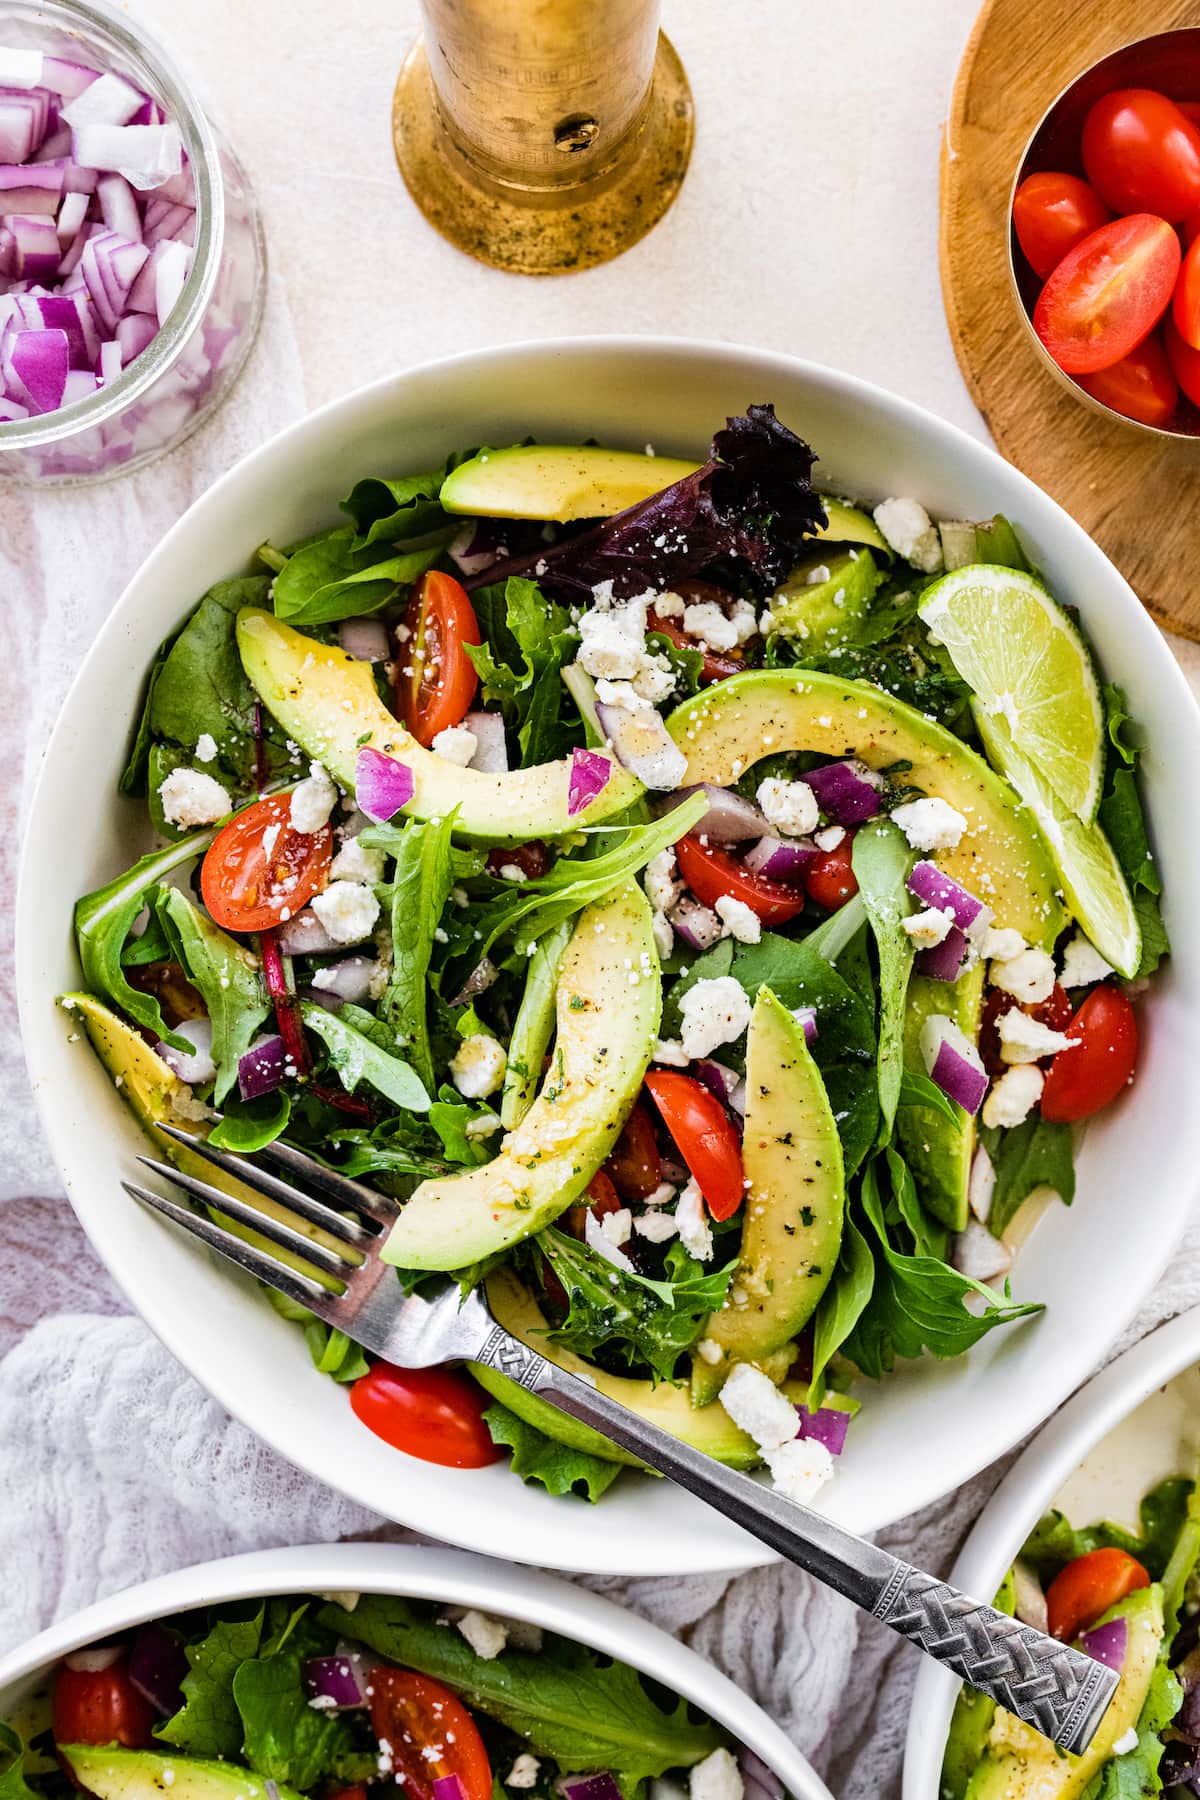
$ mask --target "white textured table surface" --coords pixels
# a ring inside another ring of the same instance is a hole
[[[154,29],[190,73],[245,162],[261,202],[272,270],[264,335],[232,400],[185,450],[126,481],[72,494],[0,493],[0,954],[7,955],[17,820],[45,740],[80,656],[132,572],[169,523],[234,458],[301,413],[393,369],[496,342],[601,332],[685,335],[760,344],[838,366],[899,391],[986,439],[958,373],[942,313],[937,276],[937,163],[941,125],[975,0],[848,0],[838,8],[777,0],[666,0],[664,21],[689,71],[697,108],[697,145],[683,194],[663,223],[620,262],[561,281],[505,277],[458,256],[428,227],[409,201],[392,161],[389,121],[393,79],[416,28],[416,0],[131,0],[129,11]],[[142,1357],[118,1320],[79,1320],[79,1357],[48,1387],[28,1332],[50,1312],[110,1313],[119,1305],[59,1204],[19,1060],[10,971],[0,967],[0,1239],[0,1390],[0,1460],[23,1471],[8,1558],[39,1545],[0,1640],[86,1592],[88,1580],[112,1586],[155,1568],[234,1546],[213,1530],[222,1495],[187,1470],[193,1508],[181,1507],[168,1545],[138,1524],[146,1480],[115,1468],[103,1433],[104,1395],[84,1397],[101,1341]],[[796,1648],[805,1591],[766,1569],[720,1596],[720,1583],[668,1595],[642,1582],[628,1598],[680,1629],[763,1697],[848,1796],[896,1792],[911,1658],[868,1630],[857,1650],[819,1625],[817,1647]],[[943,1567],[989,1485],[984,1477],[968,1491],[888,1535],[895,1549]],[[332,1503],[305,1508],[280,1487],[274,1528],[306,1536],[362,1527]],[[51,1473],[72,1417],[85,1416],[98,1454]],[[1196,1297],[1180,1265],[1143,1316],[1142,1329]],[[94,1570],[71,1556],[82,1521],[100,1536]],[[64,1250],[56,1261],[40,1245],[51,1231]],[[1194,681],[1200,656],[1179,646]]]

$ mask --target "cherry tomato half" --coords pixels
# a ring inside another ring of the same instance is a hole
[[[668,1131],[701,1190],[711,1216],[718,1221],[731,1217],[742,1203],[744,1195],[741,1150],[736,1130],[720,1101],[700,1081],[676,1071],[652,1069],[646,1074],[645,1084],[661,1114]]]
[[[1137,1560],[1120,1548],[1104,1547],[1084,1554],[1067,1565],[1051,1582],[1046,1594],[1048,1625],[1051,1635],[1065,1642],[1073,1640],[1112,1606],[1131,1593],[1150,1585],[1149,1573]]]
[[[1178,385],[1161,338],[1155,332],[1111,367],[1075,377],[1079,386],[1103,404],[1122,415],[1151,426],[1165,426],[1173,416],[1178,403]]]
[[[695,835],[688,835],[678,841],[675,847],[680,872],[697,899],[712,908],[720,898],[732,897],[746,904],[764,924],[775,925],[795,917],[804,909],[804,892],[749,870],[730,853],[713,845],[703,845]]]
[[[993,1077],[1002,1076],[1009,1066],[1000,1055],[999,1020],[1012,1010],[1021,1009],[1055,1032],[1064,1032],[1073,1015],[1073,1006],[1067,991],[1056,983],[1047,999],[1043,1002],[1022,1007],[1016,997],[997,987],[989,987],[983,1006],[979,1038],[979,1051],[986,1070]]]
[[[1179,238],[1171,226],[1159,217],[1140,212],[1099,227],[1064,257],[1045,283],[1034,310],[1034,329],[1054,361],[1068,374],[1092,373],[1122,360],[1149,334],[1169,305],[1181,261]]]
[[[1200,351],[1185,342],[1175,327],[1172,319],[1168,317],[1164,323],[1164,336],[1169,362],[1181,389],[1193,405],[1200,407]]]
[[[567,1209],[564,1222],[569,1233],[581,1241],[585,1241],[587,1213],[591,1212],[600,1220],[620,1210],[622,1202],[613,1183],[603,1170],[599,1170],[592,1178],[585,1192],[584,1201]],[[552,1276],[562,1295],[562,1303],[566,1305],[566,1295],[548,1263],[545,1270],[546,1276]],[[548,1280],[547,1291],[554,1292]]]
[[[1183,259],[1176,285],[1172,305],[1172,315],[1175,325],[1183,339],[1193,348],[1200,348],[1200,239],[1191,245]]]
[[[849,833],[835,849],[825,853],[809,866],[804,877],[808,896],[827,912],[836,911],[858,892],[858,883],[852,869],[853,837]]]
[[[405,1369],[380,1361],[351,1386],[352,1411],[367,1428],[390,1445],[424,1461],[455,1468],[478,1468],[500,1460],[507,1453],[494,1443],[482,1414],[488,1401],[468,1375],[447,1368]]]
[[[487,1751],[472,1716],[460,1699],[432,1677],[387,1666],[373,1667],[368,1676],[372,1728],[380,1742],[388,1745],[394,1776],[408,1800],[432,1800],[434,1782],[452,1776],[457,1777],[465,1800],[492,1800],[493,1778]]]
[[[1091,108],[1084,123],[1081,145],[1084,167],[1091,186],[1113,211],[1121,214],[1152,213],[1170,222],[1177,222],[1200,208],[1200,131],[1170,98],[1151,89],[1126,87],[1102,96]]]
[[[1013,225],[1023,254],[1039,278],[1045,280],[1065,255],[1089,233],[1108,221],[1111,215],[1096,193],[1079,176],[1042,170],[1027,177],[1018,187],[1013,203]]]
[[[458,725],[468,711],[478,685],[478,676],[463,645],[481,643],[480,629],[468,595],[460,582],[447,574],[430,569],[416,583],[403,621],[410,636],[402,643],[396,678],[396,698],[405,726],[420,743],[428,748],[440,731]]]
[[[701,685],[709,685],[741,672],[746,665],[739,654],[718,652],[704,649],[700,679]],[[647,619],[647,630],[665,635],[677,648],[695,650],[700,647],[686,634],[677,618],[666,618],[651,610]]]
[[[1134,1010],[1124,991],[1113,983],[1104,983],[1088,994],[1066,1031],[1074,1045],[1057,1053],[1047,1074],[1041,1098],[1042,1117],[1053,1122],[1072,1122],[1092,1116],[1116,1098],[1131,1079],[1137,1061],[1138,1035]]]
[[[133,1749],[148,1748],[153,1742],[153,1727],[158,1717],[145,1697],[133,1686],[129,1676],[125,1658],[101,1670],[78,1670],[63,1666],[56,1678],[52,1704],[53,1737],[58,1744],[119,1745]]]
[[[644,1200],[657,1189],[662,1180],[661,1162],[653,1124],[645,1108],[635,1102],[605,1167],[607,1174],[619,1195],[624,1199]]]
[[[251,932],[266,930],[293,916],[327,884],[334,836],[328,823],[315,833],[297,832],[290,823],[291,796],[277,793],[257,801],[231,820],[216,837],[202,861],[200,882],[203,900],[214,921],[225,930]]]

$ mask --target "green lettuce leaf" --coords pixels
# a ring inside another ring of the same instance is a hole
[[[980,1127],[980,1137],[996,1170],[996,1183],[987,1225],[996,1237],[1000,1237],[1030,1193],[1043,1184],[1053,1189],[1067,1206],[1072,1203],[1075,1191],[1074,1146],[1071,1126],[1047,1121],[1035,1112],[1020,1125],[1007,1129]]]
[[[807,1404],[810,1411],[817,1411],[824,1402],[827,1371],[831,1360],[852,1334],[870,1299],[875,1284],[875,1262],[869,1244],[849,1214],[846,1218],[835,1272],[818,1305],[814,1320],[812,1367]]]
[[[1161,1734],[1175,1717],[1183,1698],[1183,1689],[1166,1659],[1169,1647],[1166,1643],[1155,1667],[1136,1727],[1138,1740],[1136,1749],[1110,1758],[1103,1766],[1095,1791],[1095,1800],[1146,1800],[1162,1791],[1158,1770],[1165,1746]]]
[[[572,1494],[596,1503],[622,1472],[623,1465],[559,1443],[512,1413],[497,1400],[485,1410],[484,1418],[494,1442],[511,1450],[511,1468],[522,1480],[542,1486],[554,1497]]]
[[[1188,1521],[1193,1482],[1185,1477],[1171,1477],[1159,1483],[1144,1496],[1139,1507],[1140,1531],[1134,1532],[1106,1520],[1077,1529],[1061,1510],[1053,1509],[1046,1513],[1025,1542],[1021,1555],[1045,1586],[1070,1562],[1094,1549],[1116,1547],[1133,1556],[1145,1566],[1153,1579],[1161,1579]]]
[[[353,1727],[345,1715],[311,1707],[303,1683],[301,1650],[286,1647],[271,1655],[244,1661],[234,1673],[232,1691],[242,1721],[245,1759],[259,1775],[304,1792],[329,1776],[347,1780],[377,1773],[377,1757],[355,1748]]]
[[[164,885],[158,892],[154,909],[180,963],[204,1001],[212,1026],[212,1056],[218,1070],[212,1100],[219,1107],[237,1079],[239,1061],[271,1009],[263,984],[259,962],[248,949],[220,929],[178,889]]]
[[[578,733],[570,723],[561,723],[564,694],[559,672],[573,655],[579,637],[566,610],[542,594],[536,582],[513,575],[505,583],[482,587],[471,595],[485,642],[465,648],[479,675],[485,702],[499,702],[520,746],[522,768],[559,758],[570,748]]]
[[[25,1779],[24,1764],[25,1747],[19,1735],[8,1725],[0,1721],[0,1800],[37,1800],[36,1792]]]
[[[289,555],[274,581],[273,602],[276,614],[295,628],[319,626],[378,611],[398,596],[399,589],[416,581],[438,558],[450,534],[449,530],[419,547],[400,551],[374,542],[369,548],[357,548],[358,539],[352,526],[337,527],[304,544]]]
[[[357,482],[347,497],[340,502],[340,509],[351,517],[356,528],[355,549],[366,549],[382,541],[390,544],[426,535],[451,523],[437,500],[448,468],[443,468],[398,478],[367,477]]]
[[[1153,973],[1170,948],[1159,905],[1162,882],[1150,844],[1137,781],[1137,763],[1141,753],[1121,688],[1110,683],[1103,689],[1110,749],[1105,784],[1098,811],[1098,822],[1109,840],[1131,890],[1142,934],[1142,954],[1137,973],[1139,977]]]
[[[454,814],[438,820],[412,821],[397,833],[389,826],[361,833],[362,844],[382,848],[395,857],[395,871],[388,893],[394,961],[388,985],[379,1005],[379,1017],[390,1026],[404,1046],[429,1095],[436,1090],[428,1020],[428,974],[435,938],[455,878],[451,849]]]
[[[430,1105],[429,1095],[420,1079],[407,1062],[377,1045],[344,1016],[346,1008],[335,1015],[314,1001],[301,1001],[300,1008],[305,1026],[324,1041],[331,1066],[347,1092],[353,1093],[361,1081],[365,1081],[401,1109],[409,1111],[427,1111]]]
[[[217,1620],[198,1642],[185,1647],[189,1670],[182,1683],[184,1702],[182,1708],[156,1728],[155,1737],[203,1759],[236,1760],[242,1755],[243,1723],[234,1695],[234,1679],[240,1665],[259,1654],[265,1618],[265,1606],[260,1606],[255,1614],[245,1619],[227,1618]]]
[[[890,1138],[903,1080],[905,1006],[908,983],[914,959],[914,944],[900,923],[913,910],[905,884],[916,859],[902,833],[888,819],[867,823],[856,833],[853,843],[853,869],[876,943],[879,971],[879,1008],[877,1061],[881,1143]]]
[[[302,1306],[271,1288],[265,1288],[266,1296],[276,1311],[285,1319],[303,1326],[306,1346],[316,1369],[343,1384],[352,1383],[369,1370],[370,1364],[361,1348],[343,1333],[327,1325]]]

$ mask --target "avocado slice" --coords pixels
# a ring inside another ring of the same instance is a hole
[[[743,1164],[747,1187],[740,1258],[723,1308],[709,1319],[704,1336],[724,1349],[725,1365],[710,1365],[718,1383],[734,1361],[759,1361],[795,1336],[812,1314],[833,1273],[842,1234],[845,1199],[844,1167],[839,1134],[819,1071],[808,1050],[802,1026],[765,986],[757,996],[749,1026],[746,1075],[747,1105],[743,1143]]]
[[[640,888],[631,881],[581,912],[559,968],[555,990],[556,1038],[551,1064],[535,1100],[492,1161],[462,1173],[423,1181],[408,1200],[382,1252],[383,1259],[409,1269],[448,1271],[463,1269],[541,1230],[578,1198],[608,1156],[644,1077],[657,1037],[661,1011],[661,985],[649,906]]]
[[[266,1800],[269,1792],[283,1800],[302,1800],[295,1790],[280,1782],[271,1783],[238,1764],[202,1760],[186,1755],[81,1744],[57,1746],[60,1757],[68,1764],[81,1790],[102,1800],[183,1800]]]
[[[1109,1609],[1096,1624],[1123,1617],[1127,1620],[1128,1640],[1119,1685],[1088,1749],[1081,1756],[1060,1751],[1050,1740],[1002,1708],[996,1710],[981,1758],[966,1788],[966,1800],[1054,1800],[1078,1800],[1112,1755],[1114,1745],[1138,1721],[1152,1680],[1164,1631],[1162,1591],[1158,1583],[1136,1592]]]
[[[788,637],[801,640],[808,655],[818,654],[847,639],[849,626],[866,614],[881,577],[869,549],[835,555],[813,556],[795,567],[769,602],[774,628]]]
[[[708,782],[731,786],[764,755],[800,750],[839,758],[852,754],[882,773],[901,763],[896,781],[944,800],[968,818],[968,829],[957,848],[937,851],[938,866],[993,907],[997,926],[1016,929],[1031,944],[1052,948],[1064,921],[1055,866],[1034,818],[1011,787],[959,738],[911,707],[871,685],[812,670],[766,670],[737,674],[683,703],[667,718],[668,730],[690,759],[682,786]]]
[[[940,1800],[963,1800],[970,1780],[985,1750],[997,1708],[995,1699],[972,1688],[964,1683],[957,1696],[945,1747],[939,1792]],[[997,1610],[1012,1617],[1015,1609],[1014,1575],[1010,1567],[993,1602]]]
[[[959,1107],[953,1122],[940,1112],[926,1107],[906,1105],[898,1107],[895,1123],[895,1137],[930,1212],[953,1232],[963,1231],[968,1220],[968,1186],[976,1139],[976,1120]],[[982,1012],[984,968],[979,962],[950,984],[913,973],[907,993],[904,1040],[904,1067],[923,1075],[926,1067],[920,1049],[920,1032],[927,1018],[938,1013],[951,1017],[972,1044],[978,1040]]]
[[[867,512],[849,502],[822,494],[820,499],[827,516],[827,524],[814,534],[821,539],[833,542],[865,545],[882,554],[888,561],[892,560],[893,552],[875,522]]]
[[[449,513],[502,518],[565,521],[614,515],[652,496],[697,470],[698,463],[590,446],[527,445],[485,450],[458,466],[444,481],[439,496],[442,507]]]
[[[249,607],[238,614],[237,639],[244,670],[261,699],[286,734],[323,765],[341,785],[353,793],[358,752],[368,746],[407,765],[415,779],[414,797],[402,810],[404,817],[441,818],[457,810],[456,829],[465,837],[484,843],[505,843],[557,837],[625,811],[643,795],[643,785],[612,758],[608,782],[592,802],[572,815],[568,810],[571,758],[495,775],[457,766],[418,744],[380,700],[370,664],[350,658],[339,646],[306,637],[264,610]]]

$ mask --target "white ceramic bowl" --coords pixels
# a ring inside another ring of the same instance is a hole
[[[1012,1278],[1015,1295],[1049,1303],[1042,1317],[994,1332],[965,1360],[907,1367],[868,1395],[837,1477],[822,1499],[830,1514],[868,1533],[933,1501],[1022,1439],[1089,1374],[1157,1277],[1188,1216],[1200,1166],[1200,1118],[1191,1078],[1200,1057],[1200,944],[1191,904],[1200,887],[1200,835],[1193,827],[1200,716],[1160,635],[1112,564],[1062,510],[996,454],[915,406],[848,377],[776,354],[678,341],[597,339],[478,352],[389,379],[322,409],[244,460],[194,505],[142,567],[91,649],[50,743],[27,837],[18,902],[18,984],[27,1056],[51,1145],[84,1228],[119,1284],[169,1349],[232,1411],[287,1458],[381,1513],[467,1547],[564,1568],[648,1574],[745,1566],[772,1554],[668,1485],[625,1477],[595,1509],[521,1486],[504,1465],[458,1474],[400,1456],[356,1423],[342,1391],[311,1368],[300,1333],[206,1253],[120,1193],[144,1139],[85,1043],[72,1043],[53,996],[79,982],[69,926],[75,897],[108,881],[148,846],[144,808],[115,796],[129,728],[152,653],[212,581],[241,571],[264,538],[285,544],[335,519],[337,500],[360,475],[430,467],[453,447],[534,437],[562,443],[591,436],[615,445],[700,456],[724,416],[766,400],[819,450],[821,481],[871,496],[918,494],[942,517],[981,518],[1000,510],[1019,522],[1056,592],[1080,608],[1106,668],[1122,681],[1150,736],[1145,772],[1176,954],[1144,1006],[1141,1079],[1121,1105],[1087,1132],[1074,1211],[1054,1208],[1038,1227]],[[1137,1231],[1129,1232],[1130,1196],[1137,1195]]]
[[[0,1720],[9,1715],[65,1654],[139,1624],[196,1607],[278,1594],[352,1592],[396,1595],[479,1609],[530,1622],[624,1662],[698,1706],[775,1771],[794,1800],[831,1800],[827,1788],[779,1727],[733,1683],[665,1632],[608,1600],[539,1572],[503,1566],[461,1553],[415,1546],[348,1543],[253,1552],[177,1571],[123,1591],[65,1619],[0,1660]]]
[[[1180,1456],[1180,1440],[1186,1430],[1190,1442],[1197,1426],[1194,1387],[1166,1396],[1160,1390],[1189,1370],[1189,1384],[1200,1380],[1200,1308],[1195,1308],[1152,1333],[1090,1381],[1025,1450],[991,1498],[965,1542],[950,1577],[956,1586],[990,1599],[1039,1518],[1061,1498],[1073,1523],[1082,1525],[1104,1516],[1134,1526],[1137,1501],[1156,1481],[1187,1470]],[[945,1668],[925,1660],[918,1673],[906,1743],[902,1800],[938,1800],[942,1760],[953,1708],[961,1683]],[[1069,1482],[1075,1492],[1062,1493]]]

